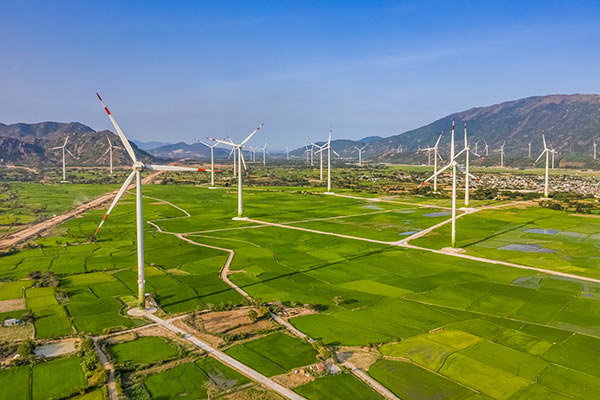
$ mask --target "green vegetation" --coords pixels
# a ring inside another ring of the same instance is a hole
[[[245,364],[267,376],[271,376],[281,374],[287,372],[293,368],[311,364],[316,362],[316,352],[311,345],[297,338],[295,338],[283,333],[274,333],[265,337],[231,347],[225,352]]]
[[[235,213],[235,191],[168,185],[147,185],[144,216],[168,232],[186,233],[187,238],[199,243],[234,250],[230,279],[256,299],[288,305],[306,305],[317,312],[289,320],[299,329],[328,346],[376,346],[384,356],[401,357],[411,362],[383,359],[374,364],[368,372],[402,398],[426,399],[434,397],[462,399],[488,396],[501,399],[554,398],[564,397],[593,398],[600,390],[598,373],[595,369],[600,338],[600,284],[560,278],[539,273],[391,245],[231,220]],[[133,197],[127,194],[94,240],[90,236],[105,211],[95,210],[68,221],[19,251],[0,257],[0,278],[13,281],[0,283],[0,295],[7,299],[19,298],[25,284],[27,309],[33,312],[37,338],[89,333],[95,334],[137,326],[145,322],[127,317],[124,311],[136,292],[134,211]],[[458,242],[470,254],[561,271],[597,276],[596,247],[600,232],[600,219],[570,216],[564,212],[525,206],[476,212],[459,219]],[[447,206],[447,199],[411,196],[391,199],[409,204],[389,203],[321,195],[321,189],[257,188],[245,192],[245,213],[250,218],[354,236],[392,242],[407,237],[400,234],[430,226],[448,216],[424,216],[440,209],[418,207],[424,203]],[[244,303],[243,298],[218,277],[228,255],[225,251],[192,245],[147,224],[145,230],[147,288],[168,315],[204,309],[219,309]],[[245,378],[208,357],[145,378],[145,386],[154,398],[177,398],[181,393],[204,398],[209,387],[232,388],[246,382]],[[226,352],[266,375],[277,375],[317,361],[317,352],[307,343],[280,332],[230,347]],[[167,343],[151,343],[152,338],[116,345],[115,357],[132,364],[149,364],[176,357]],[[301,388],[316,399],[330,386],[367,388],[350,376],[319,379]],[[438,248],[447,246],[446,226],[413,243]],[[550,249],[555,253],[532,253],[498,249],[507,244],[524,242]],[[156,199],[166,199],[190,213],[191,217]],[[532,229],[558,229],[560,233],[548,234],[525,231]],[[41,277],[35,281],[21,280],[37,270]],[[355,380],[350,383],[329,384],[334,379]]]
[[[177,348],[167,342],[164,338],[156,337],[142,337],[132,341],[119,343],[111,347],[111,352],[117,363],[124,365],[129,364],[151,364],[166,360],[175,357],[178,353]]]
[[[29,398],[30,388],[30,379],[31,369],[27,366],[22,366],[8,369],[0,370],[0,400],[12,400],[22,398]]]
[[[348,374],[337,374],[319,378],[307,384],[294,388],[296,392],[310,400],[326,399],[331,400],[342,400],[353,399],[370,400],[381,399],[382,397],[352,375]]]
[[[177,399],[184,396],[194,399],[207,398],[207,387],[208,379],[204,373],[193,363],[186,363],[171,369],[149,376],[144,383],[154,400],[164,400]]]

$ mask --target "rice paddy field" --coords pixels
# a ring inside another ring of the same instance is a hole
[[[5,400],[24,399],[41,400],[67,398],[78,393],[87,386],[82,369],[80,365],[81,359],[74,357],[54,360],[35,365],[32,367],[28,366],[16,367],[0,371],[0,399]]]
[[[229,278],[253,297],[266,301],[305,304],[320,311],[290,319],[294,327],[329,346],[376,346],[377,361],[364,370],[402,399],[469,399],[592,398],[600,396],[600,375],[595,367],[600,361],[600,284],[399,246],[394,242],[447,219],[447,201],[418,198],[392,198],[390,202],[324,195],[310,191],[270,188],[251,188],[244,192],[245,217],[282,226],[231,220],[236,214],[236,192],[225,189],[208,190],[194,186],[146,185],[144,195],[145,232],[146,282],[162,311],[171,317],[221,303],[243,304],[243,297],[218,277],[229,253],[205,245],[234,251]],[[33,312],[36,338],[50,338],[124,330],[142,325],[145,321],[127,316],[125,312],[133,303],[136,291],[134,214],[133,196],[127,195],[115,208],[95,240],[90,238],[105,210],[94,210],[64,223],[29,247],[0,258],[0,298],[4,300],[24,299],[26,309]],[[479,211],[458,219],[458,246],[479,257],[598,278],[596,248],[600,243],[600,219],[524,205]],[[269,377],[318,361],[312,345],[279,332],[227,348],[228,354]],[[210,358],[186,363],[148,377],[143,382],[154,399],[170,399],[186,393],[193,398],[206,398],[210,384],[247,379]],[[379,398],[378,394],[349,374],[323,377],[293,390],[310,399],[330,399],[332,388],[339,390],[340,398],[353,398],[349,393],[361,393],[362,398]],[[170,359],[168,343],[151,343],[145,338],[112,347],[113,355],[122,362],[146,364],[156,361],[139,358],[140,348],[156,348],[158,360]],[[424,248],[439,249],[448,246],[448,224],[410,243]],[[0,381],[9,379],[29,385],[29,374],[33,375],[32,397],[37,399],[35,368],[0,370]],[[52,271],[59,279],[58,287],[37,287],[26,277],[33,271]],[[181,240],[173,234],[181,234],[199,246]],[[67,387],[78,387],[74,379]]]

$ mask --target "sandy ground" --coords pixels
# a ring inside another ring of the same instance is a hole
[[[48,343],[35,348],[34,352],[37,357],[43,356],[48,358],[55,357],[76,352],[79,349],[80,339],[76,338],[68,338],[70,339],[65,339]]]
[[[8,249],[32,237],[66,221],[90,209],[98,207],[112,199],[116,193],[115,191],[103,195],[87,203],[82,204],[71,210],[61,215],[56,216],[40,223],[28,226],[14,233],[8,235],[0,240],[0,251]],[[144,178],[142,182],[147,183],[151,182],[155,177],[165,171],[159,171]],[[130,190],[136,186],[132,184],[129,188]]]
[[[0,327],[0,341],[18,341],[28,339],[33,339],[34,330],[32,324],[27,324],[23,325],[8,327]]]
[[[22,310],[25,312],[27,307],[26,308],[25,299],[21,298],[16,299],[6,300],[0,301],[0,313]]]

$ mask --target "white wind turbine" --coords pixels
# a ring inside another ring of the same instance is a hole
[[[484,140],[485,145],[484,149],[486,157],[487,156],[489,156],[489,147],[487,143],[488,142]]]
[[[113,145],[108,136],[106,136],[109,146],[105,153],[102,156],[106,155],[108,152],[109,156],[110,174],[111,176],[113,173],[113,154],[112,150],[115,149],[123,149],[122,147]]]
[[[401,143],[396,149],[396,154],[401,153],[403,153],[403,148]]]
[[[259,150],[262,150],[262,160],[263,166],[266,165],[266,150],[267,144],[266,142],[262,148],[259,148]]]
[[[545,163],[545,174],[544,193],[544,197],[548,199],[548,193],[549,193],[548,189],[549,187],[548,183],[549,177],[549,155],[551,151],[547,146],[546,143],[544,134],[542,132],[542,136],[544,147],[544,148],[542,152],[539,156],[534,163],[534,166],[541,158],[541,157],[545,155],[546,162]]]
[[[529,142],[528,145],[528,158],[531,158],[531,144],[533,143]]]
[[[469,173],[458,164],[456,160],[463,152],[465,152],[467,147],[459,152],[458,154],[455,154],[454,118],[453,120],[451,139],[450,159],[449,163],[428,178],[419,185],[419,187],[423,186],[426,183],[435,178],[449,168],[452,168],[452,206],[451,229],[451,246],[455,248],[456,230],[456,174],[458,169],[465,174],[467,181],[469,177],[480,181],[480,179]]]
[[[211,145],[200,140],[196,141],[210,148],[211,162],[211,183],[210,188],[214,188],[214,149],[218,144],[219,143],[215,143],[215,144],[211,146]]]
[[[501,161],[500,166],[502,168],[504,168],[504,150],[505,142],[503,142],[503,143],[499,149],[496,151],[500,152]]]
[[[144,266],[143,222],[142,197],[142,189],[141,172],[145,169],[160,171],[206,171],[205,169],[160,165],[153,165],[145,164],[137,160],[132,147],[98,93],[97,95],[102,104],[121,141],[133,162],[133,170],[124,182],[111,204],[95,232],[96,235],[110,213],[129,186],[134,177],[136,178],[136,224],[138,271],[138,297],[139,307],[145,309],[145,289]]]
[[[595,140],[594,138],[593,145],[593,159],[596,160],[596,156],[597,152],[596,151],[597,145]]]
[[[326,148],[327,152],[327,192],[324,194],[334,194],[331,190],[331,155],[332,151],[339,159],[341,156],[331,148],[332,131],[332,127],[330,127],[329,135],[328,140],[325,145],[321,146],[317,152],[322,153]]]
[[[289,160],[289,149],[287,145],[286,148],[286,160]]]
[[[434,153],[434,192],[437,192],[437,171],[438,161],[437,163],[438,157],[443,161],[440,156],[438,152],[438,146],[440,141],[442,137],[442,134],[440,134],[435,144],[432,148],[426,149],[427,150],[431,149]]]
[[[243,155],[242,149],[245,144],[264,126],[264,123],[260,123],[262,124],[257,128],[241,142],[238,144],[233,143],[232,141],[228,141],[220,140],[212,138],[210,140],[230,146],[231,146],[234,151],[234,158],[236,150],[239,158],[238,167],[238,215],[235,219],[242,219],[243,211],[243,204],[242,181],[242,165],[243,163],[245,173],[247,169]]]
[[[359,161],[358,162],[359,166],[362,166],[362,151],[369,145],[367,144],[361,148],[354,146],[354,150],[355,148],[358,152],[358,157]]]
[[[320,149],[315,152],[318,153],[320,158],[319,162],[320,166],[320,181],[324,180],[323,179],[323,150],[327,147],[328,143],[326,143],[321,146],[316,146]]]
[[[76,158],[66,147],[68,141],[69,135],[68,133],[67,135],[64,144],[61,146],[54,147],[49,150],[54,150],[61,149],[62,151],[62,164],[63,178],[62,183],[66,183],[67,182],[66,177],[66,152],[74,158]]]
[[[467,129],[467,125],[465,122],[464,127],[464,147],[463,151],[465,152],[465,171],[463,171],[465,174],[465,188],[464,205],[467,206],[469,205],[469,193],[470,179],[474,176],[469,173],[470,159],[470,152],[473,152],[468,145]],[[476,150],[473,154],[480,157]],[[480,179],[476,178],[478,181]]]

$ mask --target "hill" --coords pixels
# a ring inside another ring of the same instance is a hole
[[[563,158],[580,158],[590,154],[594,139],[600,135],[600,95],[576,95],[565,95],[535,96],[485,107],[479,107],[451,114],[422,127],[397,135],[371,142],[364,155],[369,159],[380,161],[389,161],[418,158],[414,154],[419,147],[433,146],[440,133],[445,132],[441,142],[442,153],[448,153],[452,118],[456,118],[456,132],[458,142],[462,147],[463,127],[466,122],[471,143],[479,141],[481,147],[489,144],[489,156],[505,142],[505,151],[508,157],[521,158],[527,154],[528,143],[532,142],[532,153],[536,156],[542,149],[541,135],[543,131],[549,144],[560,152]],[[404,152],[398,154],[397,149],[401,144]],[[420,159],[425,159],[421,154]]]
[[[158,157],[172,159],[210,159],[210,148],[200,143],[187,144],[183,142],[181,142],[174,144],[169,144],[147,150],[149,153]],[[214,155],[215,159],[224,159],[228,157],[231,150],[231,148],[226,148],[222,144],[214,148]]]
[[[62,151],[50,149],[62,145],[67,135],[69,136],[67,147],[75,157],[67,156],[67,162],[72,165],[90,166],[95,165],[104,165],[108,163],[108,155],[104,155],[108,147],[107,136],[115,146],[123,147],[117,135],[107,130],[98,132],[87,126],[78,122],[63,123],[59,122],[42,122],[33,124],[19,123],[7,125],[0,123],[0,162],[21,165],[55,165],[62,161]],[[113,165],[130,165],[131,161],[124,150],[113,150]],[[140,160],[147,162],[153,160],[153,157],[132,143],[135,153]]]

